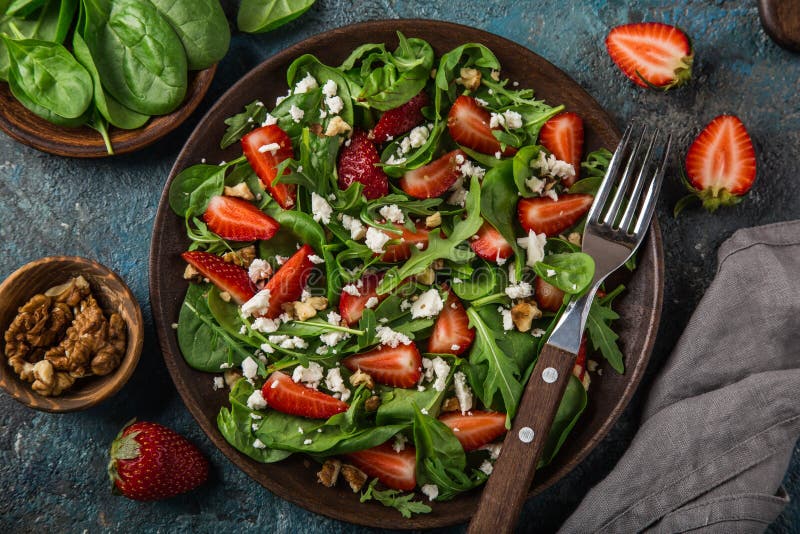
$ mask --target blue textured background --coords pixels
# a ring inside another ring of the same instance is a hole
[[[418,17],[447,20],[478,27],[519,42],[565,70],[607,109],[620,126],[635,116],[665,127],[676,135],[682,151],[703,126],[721,112],[736,114],[744,121],[753,139],[758,157],[758,180],[745,203],[712,216],[691,210],[675,222],[669,212],[683,191],[674,173],[665,185],[659,213],[664,234],[667,274],[663,320],[650,368],[634,401],[605,441],[568,478],[527,504],[520,524],[538,531],[553,531],[594,483],[610,470],[635,432],[642,399],[714,273],[716,247],[737,228],[800,217],[798,167],[800,156],[800,57],[775,46],[760,27],[755,1],[668,1],[640,0],[628,7],[617,1],[549,2],[465,2],[320,0],[304,17],[274,32],[259,36],[236,35],[204,102],[187,123],[154,146],[138,154],[97,161],[70,160],[41,153],[0,136],[0,278],[26,262],[50,254],[81,254],[111,266],[125,278],[141,303],[146,321],[146,342],[138,370],[122,392],[102,406],[77,414],[53,415],[31,411],[0,393],[0,531],[67,531],[136,530],[192,532],[249,531],[289,532],[343,530],[351,533],[367,531],[315,515],[273,496],[229,463],[206,439],[180,400],[165,369],[156,342],[149,305],[147,265],[151,228],[160,192],[173,160],[202,113],[239,77],[268,56],[315,33],[362,20]],[[120,427],[133,416],[161,422],[187,435],[209,456],[214,466],[211,481],[198,491],[166,502],[142,504],[110,496],[106,479],[107,446]],[[610,27],[641,19],[680,25],[693,38],[696,51],[695,76],[689,87],[665,94],[641,90],[625,79],[608,58],[602,42]],[[794,500],[771,528],[772,532],[800,531],[800,453],[796,450],[785,484]]]

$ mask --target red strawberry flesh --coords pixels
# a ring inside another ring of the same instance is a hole
[[[242,304],[251,298],[255,293],[255,288],[246,270],[234,264],[226,262],[214,254],[202,251],[190,251],[182,253],[182,258],[196,269],[202,276],[206,278],[222,291],[228,292],[237,303]]]
[[[361,278],[359,283],[354,284],[360,295],[354,295],[344,290],[340,295],[339,308],[339,312],[342,318],[349,326],[358,323],[362,315],[367,303],[371,298],[375,298],[380,302],[388,296],[388,294],[378,295],[376,289],[383,276],[383,273],[368,273]]]
[[[413,342],[407,345],[401,343],[394,347],[387,345],[381,345],[367,352],[350,356],[341,361],[343,365],[354,372],[359,369],[368,374],[376,381],[383,384],[395,387],[407,388],[413,386],[418,382],[421,375],[422,358],[416,346]]]
[[[384,143],[392,138],[405,133],[424,122],[425,118],[422,114],[422,108],[429,104],[429,98],[424,90],[397,108],[386,111],[381,117],[371,133],[372,139],[377,143]]]
[[[461,174],[459,161],[463,162],[466,155],[460,150],[454,150],[444,155],[438,159],[424,166],[405,172],[399,182],[401,189],[409,195],[419,199],[426,199],[440,196],[454,184]]]
[[[219,195],[211,198],[206,211],[203,215],[203,219],[211,230],[224,239],[234,241],[268,240],[278,231],[279,225],[273,218],[263,212],[250,202],[240,198]]]
[[[338,164],[338,184],[340,189],[345,190],[352,184],[356,182],[362,183],[364,187],[363,191],[367,199],[376,199],[388,194],[388,177],[380,167],[375,165],[381,162],[377,149],[373,143],[368,137],[366,132],[357,129],[341,149]]]
[[[499,141],[494,137],[490,123],[491,118],[490,113],[477,102],[473,97],[462,95],[456,99],[448,114],[447,125],[451,138],[458,144],[479,152],[493,155],[499,151],[504,156],[510,156],[516,153],[516,148],[508,146],[503,150]]]
[[[494,412],[473,410],[464,414],[457,412],[448,412],[438,418],[451,429],[465,451],[472,451],[494,441],[506,432],[505,422],[506,415],[499,412]]]
[[[470,348],[475,338],[475,330],[469,326],[469,319],[459,298],[448,288],[448,295],[444,307],[437,318],[429,342],[428,351],[432,353],[440,353],[460,355],[464,353]]]
[[[534,282],[534,297],[540,309],[546,311],[557,312],[560,308],[563,302],[564,292],[541,278],[537,276]]]
[[[742,195],[751,189],[756,173],[756,160],[752,142],[741,120],[734,116],[723,115],[717,117],[702,131],[689,148],[686,159],[686,168],[688,177],[692,185],[699,190],[708,190],[715,196],[724,189],[733,195]]]
[[[416,453],[415,448],[407,444],[403,450],[398,452],[394,450],[391,443],[388,442],[378,446],[346,455],[347,460],[369,476],[377,478],[387,487],[404,491],[412,491],[416,486]]]
[[[287,260],[269,280],[264,289],[270,291],[269,308],[265,316],[273,319],[282,313],[282,304],[296,301],[300,299],[303,290],[314,266],[309,257],[315,253],[309,245],[305,245]]]
[[[245,135],[241,140],[243,152],[251,166],[269,193],[283,209],[290,209],[295,205],[296,197],[296,188],[294,184],[273,183],[277,175],[277,168],[282,161],[294,157],[290,136],[277,125],[268,125],[256,129]],[[291,170],[287,168],[283,174],[288,174]]]
[[[470,241],[470,246],[475,253],[480,257],[488,261],[496,262],[508,259],[513,254],[513,250],[511,246],[495,228],[489,222],[484,222],[476,234],[478,238]]]
[[[575,172],[573,176],[561,180],[566,187],[570,187],[578,179],[584,142],[584,127],[582,118],[575,113],[565,112],[552,117],[544,124],[540,131],[539,142],[553,154],[556,158],[572,165]]]
[[[268,406],[282,413],[313,419],[326,419],[338,413],[345,412],[349,408],[346,403],[332,396],[295,382],[286,374],[276,370],[268,377],[262,388],[262,395],[266,401]]]
[[[532,230],[539,234],[543,233],[550,237],[555,236],[576,224],[581,217],[590,209],[593,199],[592,195],[584,194],[564,194],[559,196],[557,201],[547,197],[541,197],[521,199],[518,204],[518,215],[520,223],[527,233]]]

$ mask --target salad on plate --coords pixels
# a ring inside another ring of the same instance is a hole
[[[479,43],[466,43],[438,57],[427,41],[399,34],[395,51],[381,43],[360,45],[338,66],[326,65],[312,55],[299,56],[286,71],[288,91],[271,105],[256,100],[228,120],[221,148],[241,143],[242,157],[217,164],[205,162],[186,168],[175,177],[169,191],[170,207],[184,221],[189,242],[184,277],[190,281],[176,326],[179,346],[189,367],[210,373],[209,391],[229,388],[229,402],[218,411],[218,430],[233,447],[260,463],[277,462],[300,452],[319,462],[317,478],[324,485],[347,484],[362,498],[397,508],[404,516],[431,511],[425,500],[447,500],[486,482],[540,349],[569,298],[586,290],[594,273],[593,259],[579,250],[583,221],[612,155],[605,148],[583,156],[583,121],[578,115],[536,99],[533,91],[505,78],[493,52]],[[597,365],[586,352],[605,358],[618,373],[625,369],[611,324],[618,317],[611,305],[623,286],[603,291],[592,306],[582,347],[539,465],[552,461],[587,406],[590,375]]]

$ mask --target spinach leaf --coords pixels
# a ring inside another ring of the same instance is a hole
[[[429,233],[429,244],[427,249],[423,251],[418,250],[413,246],[411,250],[412,254],[410,259],[400,267],[393,267],[387,271],[377,288],[377,294],[385,294],[397,287],[402,280],[422,272],[434,261],[438,259],[446,259],[458,263],[465,263],[474,257],[474,253],[470,250],[459,247],[462,243],[476,233],[482,224],[481,211],[481,187],[478,178],[473,176],[471,180],[470,189],[466,199],[467,218],[457,222],[448,238],[441,238],[437,232]]]
[[[188,68],[192,70],[201,70],[209,67],[223,58],[228,51],[230,40],[230,30],[226,16],[218,0],[149,0],[168,21],[177,34],[185,50]]]
[[[207,292],[207,299],[206,303],[209,311],[215,322],[227,332],[230,336],[256,348],[261,347],[261,342],[258,340],[241,333],[241,329],[244,324],[239,313],[239,308],[236,303],[231,301],[227,302],[222,299],[220,292],[216,287],[210,287]]]
[[[488,70],[500,70],[500,63],[491,50],[479,43],[468,43],[458,47],[443,55],[440,59],[435,79],[436,92],[435,97],[435,104],[437,116],[439,116],[445,107],[449,106],[456,99],[456,78],[460,76],[460,69],[466,67],[475,67]]]
[[[224,149],[240,140],[247,133],[253,129],[260,126],[266,118],[267,111],[264,105],[261,101],[257,100],[245,106],[244,111],[225,119],[224,122],[228,127],[220,142],[220,147]]]
[[[264,33],[277,28],[293,20],[303,14],[313,5],[315,0],[242,0],[237,17],[237,25],[240,31],[248,33]]]
[[[439,413],[441,403],[445,395],[445,390],[439,391],[430,386],[423,391],[413,389],[380,387],[379,392],[381,403],[376,414],[376,424],[380,425],[395,424],[412,424],[414,420],[415,407],[427,410],[430,414],[435,415]]]
[[[469,377],[471,385],[476,394],[487,407],[495,407],[507,413],[506,425],[508,429],[516,412],[523,387],[520,380],[522,373],[518,364],[510,355],[506,355],[497,344],[500,332],[489,327],[475,308],[471,307],[467,311],[471,327],[475,328],[476,334],[475,340],[469,355],[470,370]]]
[[[19,40],[28,39],[34,39],[51,42],[62,43],[66,34],[66,30],[62,30],[62,11],[65,21],[70,8],[74,11],[74,0],[68,0],[61,2],[57,0],[48,0],[29,5],[36,7],[31,14],[23,17],[19,11],[13,15],[9,13],[4,16],[0,15],[0,34],[10,35]],[[8,80],[8,72],[10,61],[5,43],[0,38],[0,80]]]
[[[16,76],[10,76],[8,80],[9,86],[14,97],[28,109],[38,116],[54,124],[64,127],[78,127],[86,123],[89,119],[91,114],[88,108],[86,113],[78,118],[68,119],[54,113],[48,109],[41,106],[30,97],[19,84]]]
[[[80,117],[85,114],[92,100],[92,80],[85,68],[61,44],[31,39],[16,41],[3,37],[10,59],[9,76],[14,78],[17,86],[36,104],[63,118],[72,119]]]
[[[582,252],[571,252],[573,253],[552,254],[547,256],[541,261],[534,264],[534,270],[536,274],[549,283],[557,287],[568,294],[580,294],[587,289],[593,279],[595,267],[594,261],[591,256]]]
[[[623,355],[617,344],[618,335],[611,329],[610,324],[620,316],[612,308],[613,298],[621,292],[625,287],[620,285],[605,297],[600,299],[596,297],[591,306],[587,319],[587,332],[593,348],[600,351],[602,355],[619,374],[624,373]]]
[[[533,160],[537,160],[542,147],[535,145],[530,145],[522,148],[513,156],[513,180],[520,195],[525,198],[537,197],[539,193],[535,193],[527,186],[526,181],[534,175],[530,163]]]
[[[83,0],[85,21],[84,39],[96,64],[105,88],[123,105],[139,113],[150,115],[168,114],[181,104],[187,89],[187,64],[186,55],[178,35],[152,4],[142,0]]]
[[[497,275],[498,268],[482,259],[479,265],[471,274],[471,278],[458,282],[454,279],[452,280],[451,287],[457,296],[463,300],[473,301],[491,294],[497,290],[498,282],[499,279]]]
[[[549,464],[556,455],[587,406],[588,400],[587,393],[580,380],[571,375],[553,422],[537,467],[539,468]]]
[[[442,135],[446,127],[445,121],[437,121],[433,126],[424,144],[408,153],[403,156],[402,163],[387,164],[392,156],[396,156],[404,138],[411,134],[410,133],[393,140],[383,151],[381,155],[382,165],[383,170],[388,176],[397,178],[403,175],[406,171],[416,169],[429,163],[438,151]]]
[[[361,495],[360,502],[363,503],[373,499],[376,500],[385,506],[394,508],[398,510],[404,518],[410,518],[412,514],[427,513],[431,512],[432,508],[421,501],[412,501],[415,495],[412,493],[403,494],[401,491],[392,489],[380,490],[375,489],[378,479],[376,478],[368,485],[366,489]]]
[[[44,0],[12,0],[4,10],[0,8],[0,13],[11,16],[15,15],[25,17],[29,15],[44,4]]]
[[[223,193],[224,187],[225,166],[198,164],[182,170],[171,183],[168,198],[170,207],[178,216],[185,217],[190,214],[203,214],[210,198]]]
[[[192,284],[188,290],[179,314],[177,334],[178,343],[184,358],[189,366],[200,371],[211,372],[219,372],[222,364],[238,364],[252,354],[236,341],[220,326],[215,322],[206,302],[207,286]]]
[[[299,57],[291,63],[287,71],[287,82],[290,88],[295,86],[297,82],[309,74],[315,78],[321,87],[329,80],[333,80],[337,86],[337,94],[341,99],[344,106],[338,115],[351,126],[354,122],[352,99],[349,90],[349,85],[347,80],[340,70],[322,63],[314,56],[310,54],[306,54]],[[328,120],[333,116],[330,114]]]
[[[149,115],[144,115],[128,109],[123,106],[103,89],[100,77],[89,50],[79,33],[75,32],[73,36],[73,52],[76,58],[90,74],[93,82],[93,89],[94,103],[100,113],[110,124],[123,129],[135,129],[140,127],[149,120]]]
[[[505,160],[502,164],[489,170],[484,177],[481,193],[481,208],[482,214],[486,221],[496,229],[511,246],[514,252],[517,279],[521,279],[524,262],[524,256],[521,252],[516,240],[515,222],[516,218],[516,208],[518,201],[518,193],[511,178],[513,164],[511,160]]]

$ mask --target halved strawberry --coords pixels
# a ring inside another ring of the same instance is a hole
[[[474,410],[465,414],[458,411],[444,413],[438,419],[452,429],[465,451],[472,451],[494,441],[506,432],[505,422],[506,414],[495,412]]]
[[[380,118],[371,133],[370,137],[378,144],[388,141],[390,137],[395,137],[408,131],[422,123],[425,119],[421,112],[422,108],[428,105],[430,101],[424,89],[422,91],[407,102],[396,108],[386,111]]]
[[[675,206],[676,216],[690,199],[698,198],[706,209],[711,212],[722,206],[736,204],[742,200],[741,196],[749,191],[755,179],[756,173],[756,159],[752,142],[742,122],[735,116],[723,115],[717,117],[702,131],[689,148],[686,158],[686,172],[690,183],[686,186],[692,192]]]
[[[561,180],[568,188],[578,179],[584,143],[584,127],[582,118],[573,112],[563,112],[549,119],[542,127],[539,134],[539,143],[549,150],[556,158],[572,165],[576,173],[572,176]]]
[[[252,167],[269,193],[283,209],[290,209],[295,205],[296,197],[296,188],[294,184],[273,183],[277,175],[277,168],[282,161],[294,157],[290,136],[277,125],[268,125],[256,129],[245,135],[241,141],[244,154]],[[287,168],[283,174],[287,174],[291,171]]]
[[[518,204],[518,216],[521,224],[527,233],[532,230],[538,234],[544,233],[549,237],[557,235],[575,224],[590,209],[594,196],[586,194],[561,194],[556,201],[548,197],[541,197],[521,199]]]
[[[437,318],[429,342],[428,351],[434,353],[440,353],[460,355],[467,351],[475,339],[475,330],[469,326],[469,319],[459,298],[449,288],[445,288],[448,294],[444,307]]]
[[[478,238],[470,241],[470,245],[474,252],[480,257],[488,261],[498,262],[500,260],[506,260],[513,254],[513,250],[511,246],[495,228],[489,223],[485,221],[477,232]]]
[[[211,198],[202,219],[207,223],[209,229],[224,239],[234,241],[268,240],[276,233],[280,226],[273,218],[263,212],[250,202],[240,198],[219,195]]]
[[[381,259],[385,262],[394,263],[406,260],[411,257],[411,246],[417,247],[420,251],[427,248],[430,231],[423,225],[417,225],[415,233],[404,226],[398,224],[398,233],[382,230],[387,235],[394,240],[399,239],[403,240],[397,244],[386,245]]]
[[[416,384],[421,376],[421,370],[422,358],[416,346],[413,342],[407,345],[398,344],[395,348],[388,345],[381,345],[367,352],[350,356],[342,360],[343,365],[354,372],[359,369],[371,375],[374,380],[380,383],[395,387],[407,388]]]
[[[582,381],[586,373],[587,351],[587,340],[585,332],[582,337],[579,349],[572,372],[575,377]]]
[[[230,294],[237,303],[241,304],[252,298],[256,290],[246,270],[232,263],[226,262],[216,255],[203,251],[187,251],[180,256],[191,265],[218,288]]]
[[[456,99],[448,114],[447,124],[450,135],[455,142],[461,145],[485,154],[494,154],[501,150],[500,142],[494,136],[490,127],[490,113],[479,104],[473,97],[462,95]],[[516,153],[517,149],[508,145],[502,152],[502,156],[510,156]]]
[[[315,252],[309,245],[304,245],[282,265],[266,284],[265,289],[270,291],[269,308],[265,317],[274,318],[282,313],[282,304],[297,301],[301,296],[314,265],[310,258]]]
[[[388,178],[382,169],[377,166],[381,161],[376,147],[363,130],[355,129],[349,141],[349,145],[346,143],[341,150],[338,163],[338,184],[340,189],[345,190],[354,182],[361,182],[364,187],[363,192],[367,199],[376,199],[388,194]]]
[[[267,379],[262,388],[262,395],[267,402],[268,406],[280,412],[303,417],[317,419],[326,419],[338,413],[348,410],[348,404],[332,396],[294,382],[291,377],[281,371],[275,371]]]
[[[537,276],[534,282],[534,297],[540,309],[546,311],[557,312],[560,308],[563,302],[564,292],[541,278]]]
[[[387,442],[381,445],[345,455],[348,461],[360,469],[369,476],[377,478],[387,487],[404,491],[412,491],[416,486],[416,452],[414,446],[406,445],[404,449],[398,452],[394,450],[392,443]]]
[[[372,298],[377,298],[379,303],[388,296],[388,294],[378,295],[375,290],[383,277],[383,273],[366,273],[360,280],[360,285],[356,284],[358,290],[360,295],[356,296],[344,291],[341,293],[339,303],[339,313],[348,325],[352,325],[358,323],[362,315],[368,301]]]
[[[663,23],[645,22],[624,25],[613,28],[606,39],[606,46],[612,59],[628,78],[641,87],[665,90],[684,84],[691,78],[691,68],[693,60],[693,52],[688,36],[677,28]]]
[[[428,164],[413,170],[406,171],[400,179],[399,184],[402,190],[412,197],[423,199],[431,198],[440,196],[454,184],[461,174],[458,159],[463,162],[466,155],[460,150],[454,150],[444,155],[438,159]]]

